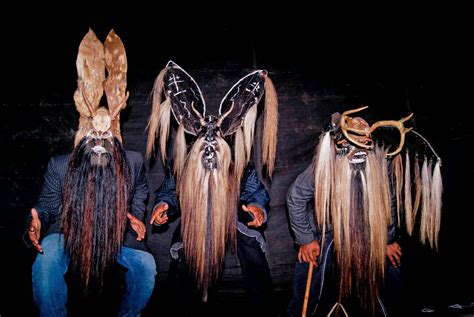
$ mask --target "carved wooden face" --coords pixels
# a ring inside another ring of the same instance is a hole
[[[91,163],[93,165],[99,165],[103,166],[108,164],[109,158],[113,154],[114,144],[114,139],[113,135],[110,130],[103,132],[91,129],[86,136],[86,151],[90,151]]]
[[[107,109],[103,108],[99,108],[96,112],[95,116],[93,118],[92,123],[93,127],[97,132],[101,132],[103,133],[110,130],[112,120]]]
[[[114,136],[111,130],[111,118],[107,109],[105,108],[99,108],[96,113],[92,121],[92,128],[88,132],[86,136],[86,143],[87,145],[86,149],[91,151],[91,155],[92,165],[102,165],[107,164],[106,154],[110,155],[113,153],[114,143]]]
[[[210,115],[205,117],[205,124],[202,130],[206,130],[203,134],[204,142],[204,154],[202,158],[202,162],[206,169],[210,170],[214,170],[217,166],[217,162],[216,151],[217,142],[216,138],[217,134],[220,134],[220,130],[217,126],[217,117]]]
[[[367,155],[367,149],[361,148],[356,143],[350,142],[353,140],[361,144],[369,146],[372,145],[372,139],[369,132],[370,128],[369,124],[363,119],[359,117],[352,118],[347,118],[347,132],[350,136],[351,141],[346,138],[341,133],[336,143],[337,152],[340,154],[347,155],[350,163],[356,164],[365,162]]]

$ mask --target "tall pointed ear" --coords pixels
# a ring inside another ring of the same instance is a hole
[[[103,45],[98,39],[93,31],[90,28],[88,32],[84,37],[80,44],[76,64],[78,76],[78,87],[74,94],[74,99],[76,106],[76,108],[82,117],[93,117],[98,107],[103,94],[103,82],[105,78],[105,71],[104,50]]]
[[[206,109],[204,100],[200,89],[195,80],[185,71],[175,63],[173,61],[169,61],[164,69],[161,70],[155,81],[153,92],[152,111],[148,123],[147,157],[150,157],[154,150],[155,139],[160,135],[160,145],[162,160],[165,161],[166,157],[166,144],[169,136],[170,120],[170,112],[172,112],[176,120],[184,130],[181,131],[194,135],[198,134],[204,122],[204,118]],[[163,96],[166,98],[163,102]]]
[[[237,132],[237,136],[240,140],[242,136],[238,134],[243,133],[245,148],[246,161],[249,162],[255,127],[255,122],[257,115],[257,105],[265,92],[264,128],[263,129],[262,154],[262,163],[267,166],[268,175],[271,177],[273,172],[275,159],[277,138],[278,122],[278,104],[277,95],[273,84],[266,71],[262,70],[258,70],[244,77],[236,83],[226,95],[221,103],[219,111],[219,119],[217,123],[221,130],[223,135],[227,136]]]
[[[243,125],[245,116],[253,106],[258,104],[264,93],[265,79],[267,72],[262,70],[257,70],[240,79],[230,90],[225,96],[220,104],[219,113],[219,122],[220,128],[223,135],[226,136],[233,134]]]
[[[116,119],[121,111],[126,107],[126,102],[128,98],[129,94],[126,90],[127,86],[127,59],[124,46],[121,40],[112,29],[108,35],[105,42],[105,61],[107,72],[107,78],[104,84],[104,88],[107,98],[108,106],[112,121]]]
[[[163,88],[165,96],[170,99],[172,113],[178,123],[183,125],[185,132],[195,135],[199,134],[203,120],[205,116],[206,108],[205,102],[200,89],[195,80],[182,68],[172,61],[169,61],[166,67],[166,72],[163,77]]]

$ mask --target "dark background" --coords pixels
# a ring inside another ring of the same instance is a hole
[[[282,315],[289,298],[295,253],[288,225],[285,198],[289,185],[310,162],[320,132],[331,113],[365,105],[370,106],[363,116],[369,120],[396,119],[414,112],[410,125],[429,139],[443,160],[442,170],[444,183],[443,216],[438,253],[420,246],[416,241],[405,241],[407,275],[406,304],[414,316],[423,307],[433,308],[441,316],[455,313],[446,307],[455,303],[466,305],[474,301],[474,277],[472,264],[474,219],[471,202],[473,169],[470,154],[472,141],[470,83],[469,23],[460,9],[451,11],[444,8],[371,8],[361,15],[348,8],[346,12],[305,7],[282,8],[279,14],[234,3],[232,9],[225,9],[219,14],[184,14],[178,11],[183,4],[155,8],[135,5],[123,8],[119,14],[106,9],[100,14],[90,7],[62,13],[32,7],[2,13],[2,69],[0,145],[2,153],[0,160],[0,251],[0,316],[33,316],[37,314],[32,301],[30,275],[34,252],[23,245],[22,238],[26,217],[41,189],[43,174],[50,156],[71,151],[78,116],[72,98],[77,78],[75,64],[79,43],[90,26],[102,42],[112,27],[121,38],[127,51],[129,102],[122,114],[122,128],[125,148],[144,153],[146,138],[145,128],[150,110],[150,93],[154,78],[170,58],[189,72],[199,84],[210,109],[216,111],[221,99],[237,80],[257,67],[269,70],[279,95],[280,121],[276,170],[272,182],[265,181],[272,199],[266,235],[269,249],[267,255],[275,285],[277,309]],[[174,225],[167,231],[159,234],[148,228],[148,242],[157,261],[159,271],[154,295],[145,315],[156,315],[168,310],[166,275],[169,262],[169,242]],[[212,313],[223,307],[244,314],[246,309],[237,258],[231,254],[226,258],[226,266]],[[148,166],[147,178],[151,193],[149,208],[154,198],[153,192],[162,181],[163,169],[160,160]]]

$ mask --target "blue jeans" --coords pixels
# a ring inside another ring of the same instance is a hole
[[[32,274],[33,294],[34,300],[40,312],[40,316],[67,316],[66,308],[67,296],[67,285],[64,276],[68,270],[69,258],[67,254],[64,250],[64,235],[55,233],[47,236],[40,242],[43,249],[43,254],[38,254],[32,268]],[[156,265],[153,257],[150,253],[130,248],[124,246],[117,257],[117,262],[127,269],[126,276],[126,281],[127,289],[122,301],[119,316],[139,316],[141,312],[145,307],[152,293],[154,287],[156,271]]]

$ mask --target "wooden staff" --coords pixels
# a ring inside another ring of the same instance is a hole
[[[305,292],[303,305],[302,312],[302,317],[306,317],[306,313],[308,301],[309,300],[310,288],[312,279],[313,267],[313,263],[311,262],[309,262],[308,274]]]

